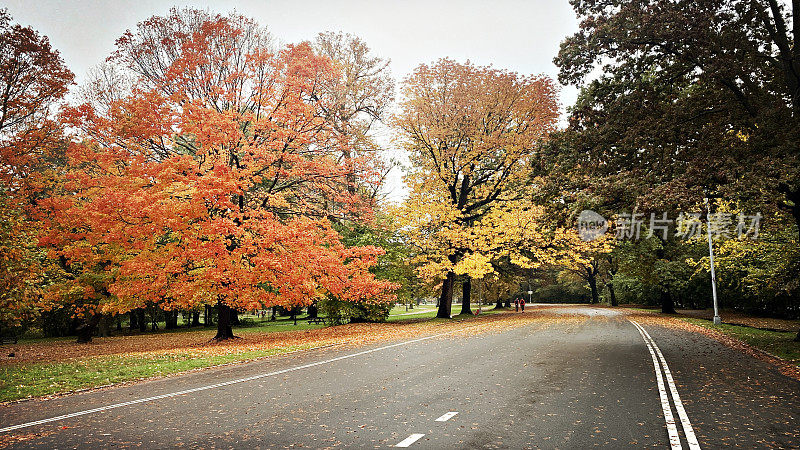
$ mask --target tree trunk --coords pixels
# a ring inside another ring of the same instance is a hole
[[[142,307],[137,310],[137,318],[138,316],[137,322],[139,327],[139,331],[142,332],[146,332],[147,330],[147,323],[145,319],[145,311]]]
[[[165,329],[178,329],[178,311],[165,311]]]
[[[505,307],[507,308],[511,308],[511,299],[509,298],[507,299],[506,299],[505,303]]]
[[[92,341],[92,338],[95,333],[97,326],[102,318],[102,314],[93,314],[92,316],[85,320],[78,326],[77,330],[77,343],[87,343]]]
[[[495,309],[503,308],[503,301],[502,299],[498,297],[495,307]]]
[[[439,302],[439,307],[436,318],[450,318],[451,307],[453,296],[453,288],[455,277],[455,273],[450,270],[442,284],[442,290]]]
[[[791,212],[793,217],[795,220],[798,233],[800,233],[800,190],[793,189],[789,190],[788,189],[784,192],[786,195],[788,200],[792,202]],[[796,342],[800,342],[800,331],[799,329],[797,335],[794,340]],[[800,11],[794,11],[794,14],[800,14]],[[794,20],[797,20],[797,16],[795,16]]]
[[[192,313],[192,318],[190,326],[194,327],[195,326],[199,326],[200,324],[200,313],[197,311],[193,312]]]
[[[111,335],[111,321],[112,319],[110,315],[102,314],[97,326],[97,337],[107,337]]]
[[[276,321],[276,307],[274,306],[272,306],[271,311],[271,316],[270,321]]]
[[[208,327],[213,325],[213,321],[211,315],[212,311],[211,310],[211,306],[209,305],[205,305],[204,310],[204,326]]]
[[[599,303],[599,296],[597,286],[597,279],[596,274],[593,269],[587,269],[587,276],[591,291],[591,303],[594,304]]]
[[[615,290],[613,282],[613,277],[611,282],[610,280],[607,285],[609,289],[611,305],[613,307],[618,306],[618,301],[615,294]]]
[[[461,314],[465,314],[472,315],[471,307],[471,277],[467,276],[466,277],[462,284],[462,305]]]
[[[661,290],[661,303],[662,313],[671,314],[675,314],[676,312],[674,306],[674,302],[668,290]]]
[[[318,316],[318,309],[316,305],[317,304],[313,304],[308,306],[307,310],[307,314],[308,318],[317,318]]]
[[[217,333],[213,340],[220,341],[236,337],[233,334],[231,324],[232,308],[222,302],[218,302],[217,307],[218,314],[217,323]]]
[[[135,309],[130,311],[129,312],[129,328],[130,330],[134,330],[138,328],[138,321],[137,310]]]
[[[238,310],[232,308],[231,311],[231,324],[235,326],[237,326],[241,324],[239,317],[239,315]]]

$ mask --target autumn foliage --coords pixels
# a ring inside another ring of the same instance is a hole
[[[412,193],[400,213],[412,242],[419,248],[420,271],[427,278],[442,279],[439,317],[449,317],[456,275],[463,274],[469,278],[480,278],[494,272],[493,261],[508,259],[527,265],[538,256],[521,254],[544,246],[544,235],[535,222],[536,210],[524,202],[533,157],[539,144],[555,129],[558,112],[555,86],[549,78],[542,76],[522,76],[515,73],[442,59],[432,65],[421,65],[405,82],[401,110],[394,123],[402,133],[404,147],[409,152],[412,165],[406,179]],[[466,283],[464,298],[468,298],[469,288]],[[464,312],[469,313],[468,301]]]
[[[352,142],[327,118],[334,87],[342,71],[330,58],[317,54],[308,42],[275,49],[267,32],[251,20],[235,14],[224,16],[191,9],[171,11],[166,17],[153,17],[121,37],[101,76],[84,89],[84,101],[63,109],[60,120],[74,133],[57,173],[31,213],[41,225],[38,243],[58,265],[56,282],[50,284],[40,302],[44,307],[66,305],[85,320],[89,333],[103,314],[119,314],[151,304],[167,310],[190,310],[202,305],[215,305],[219,310],[218,339],[231,337],[229,311],[281,306],[303,306],[326,296],[346,301],[371,302],[391,300],[394,284],[376,279],[370,270],[383,250],[376,247],[345,247],[331,223],[336,220],[370,220],[373,201],[348,185],[369,183],[374,177],[370,155],[356,155],[348,147]]]
[[[500,306],[522,292],[559,285],[576,288],[570,300],[651,303],[658,297],[663,309],[705,305],[706,243],[654,237],[627,244],[613,238],[613,218],[621,212],[697,212],[705,195],[717,208],[729,202],[731,211],[760,211],[772,221],[759,242],[739,241],[717,246],[717,272],[730,305],[735,297],[765,313],[782,308],[795,316],[798,309],[798,251],[782,251],[800,227],[800,178],[797,171],[798,51],[791,51],[790,16],[796,33],[800,21],[787,6],[766,8],[756,2],[687,2],[643,9],[615,0],[610,8],[590,2],[573,2],[582,29],[565,40],[556,60],[561,81],[581,88],[565,129],[559,130],[558,84],[546,75],[528,75],[446,58],[420,65],[402,81],[395,104],[395,84],[386,59],[374,55],[363,40],[347,33],[323,32],[307,42],[280,44],[259,23],[238,13],[222,14],[187,7],[149,18],[117,38],[114,51],[76,87],[73,76],[47,38],[0,13],[0,334],[17,334],[31,321],[58,315],[83,342],[125,313],[132,329],[146,330],[145,310],[152,327],[164,316],[167,328],[177,327],[178,310],[198,325],[201,312],[217,325],[217,339],[230,339],[237,312],[250,310],[321,311],[326,318],[381,320],[399,295],[409,304],[437,294],[440,318],[450,317],[455,288],[461,285],[462,314],[471,314],[472,290]],[[382,151],[389,144],[409,158],[404,180],[409,194],[399,206],[382,200],[383,182],[396,163]],[[579,237],[574,223],[584,208],[612,219],[607,235],[588,243]],[[584,79],[597,69],[604,75],[590,82]]]
[[[64,96],[74,76],[65,66],[58,52],[52,49],[48,39],[29,27],[13,24],[6,11],[0,9],[0,113],[0,324],[11,327],[19,326],[22,321],[31,319],[41,299],[40,291],[45,282],[45,266],[42,255],[37,247],[34,230],[38,224],[31,221],[28,213],[47,176],[44,169],[47,161],[51,161],[62,144],[59,125],[52,117],[51,110],[54,103]]]

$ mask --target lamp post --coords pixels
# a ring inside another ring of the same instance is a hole
[[[532,293],[533,293],[531,285],[533,283],[531,283],[532,281],[530,277],[528,280],[528,288],[527,293],[529,297],[528,305],[532,303]]]
[[[707,209],[707,235],[709,248],[710,262],[710,267],[712,287],[713,305],[714,311],[713,324],[717,325],[721,324],[721,319],[718,310],[718,305],[716,288],[716,284],[712,238],[710,223],[710,205],[707,197],[703,199]]]

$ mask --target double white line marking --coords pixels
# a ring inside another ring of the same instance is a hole
[[[629,320],[636,327],[646,344],[652,358],[663,412],[665,419],[670,441],[670,445],[673,450],[682,449],[682,446],[666,390],[664,380],[665,379],[670,391],[675,408],[680,419],[684,434],[690,450],[699,450],[700,447],[693,430],[691,423],[685,410],[672,376],[670,369],[661,351],[647,331],[639,324],[635,321]]]

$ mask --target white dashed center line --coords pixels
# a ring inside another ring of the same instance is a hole
[[[411,435],[396,445],[396,447],[408,447],[421,438],[426,434],[411,434]]]
[[[458,414],[458,412],[450,411],[452,412],[448,412],[436,419],[435,420],[435,421],[440,422],[444,422],[450,419],[456,415]]]

